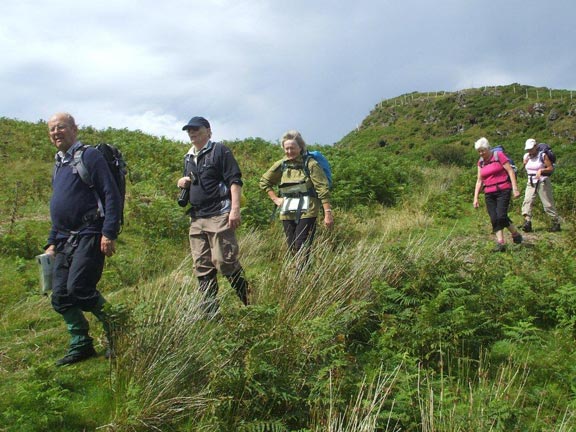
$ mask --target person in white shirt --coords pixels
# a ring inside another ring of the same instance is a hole
[[[553,223],[547,231],[554,232],[561,231],[560,219],[555,207],[550,176],[554,172],[554,167],[552,162],[546,153],[540,150],[538,143],[535,139],[530,138],[525,143],[526,152],[523,158],[523,163],[528,176],[528,181],[522,206],[522,213],[524,217],[523,231],[528,232],[532,232],[532,212],[533,206],[536,196],[539,197],[544,209],[545,213],[551,217]]]

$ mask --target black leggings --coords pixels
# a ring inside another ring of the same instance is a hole
[[[509,226],[512,222],[508,216],[508,212],[511,196],[511,189],[503,190],[485,194],[485,199],[487,210],[491,220],[493,232],[499,231]]]
[[[297,223],[293,220],[282,220],[285,235],[290,252],[294,255],[304,247],[311,245],[314,238],[316,227],[316,218],[302,218]]]

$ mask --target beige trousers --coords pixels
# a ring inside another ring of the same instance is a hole
[[[526,187],[525,195],[522,207],[522,213],[526,220],[531,220],[533,206],[536,196],[539,197],[545,212],[547,214],[552,218],[555,223],[559,221],[558,213],[556,211],[553,197],[551,181],[549,177],[542,177],[540,181],[532,184],[528,183]]]
[[[189,239],[191,251],[194,262],[194,272],[196,277],[206,276],[216,270],[220,271],[224,275],[231,275],[241,269],[239,258],[239,249],[237,240],[235,235],[235,231],[228,227],[228,221],[229,213],[206,218],[198,218],[191,221],[189,232]]]

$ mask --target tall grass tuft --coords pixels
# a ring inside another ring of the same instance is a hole
[[[329,310],[338,309],[341,313],[352,312],[370,299],[373,293],[371,286],[373,279],[381,277],[386,272],[388,262],[381,243],[370,244],[367,240],[356,243],[335,244],[329,233],[320,234],[312,248],[308,263],[304,252],[293,256],[285,252],[278,272],[269,272],[259,281],[262,286],[258,294],[257,302],[267,304],[276,304],[279,311],[277,317],[279,324],[291,323],[295,325],[322,316]]]
[[[368,304],[373,294],[371,281],[384,275],[388,263],[380,243],[339,244],[328,232],[318,236],[308,263],[304,263],[301,255],[271,261],[269,269],[250,282],[254,288],[252,299],[253,307],[237,309],[233,307],[234,296],[226,285],[221,286],[222,319],[207,319],[200,310],[202,300],[194,278],[190,276],[191,263],[189,257],[173,273],[146,286],[140,287],[133,297],[133,307],[129,318],[118,337],[118,355],[112,367],[112,383],[116,398],[116,414],[110,428],[153,428],[190,418],[192,412],[197,419],[206,414],[206,421],[214,421],[214,410],[223,415],[230,415],[243,405],[245,418],[216,420],[230,425],[262,419],[258,406],[260,398],[272,407],[279,403],[304,407],[310,388],[319,395],[325,394],[322,386],[313,383],[332,372],[342,374],[346,362],[343,343],[347,327]],[[243,237],[244,263],[250,264],[254,254],[282,255],[282,244],[252,232]],[[287,382],[281,391],[265,393],[261,387],[277,373],[276,369],[296,378],[298,383]],[[283,354],[279,357],[271,356],[271,351]],[[274,402],[273,396],[285,402]]]
[[[188,275],[191,264],[188,257],[174,273],[147,286],[142,286],[134,295],[135,306],[127,323],[123,325],[116,342],[117,354],[112,366],[112,385],[116,400],[116,413],[111,428],[154,428],[175,422],[193,412],[200,412],[206,407],[208,400],[207,381],[208,369],[215,357],[211,355],[211,340],[218,328],[216,321],[205,316],[201,309],[202,297]]]
[[[386,374],[381,369],[379,374],[371,383],[367,383],[365,378],[362,382],[355,399],[351,401],[348,407],[342,412],[338,412],[332,403],[328,413],[321,413],[320,417],[328,416],[328,420],[322,419],[312,429],[317,432],[363,432],[384,431],[391,432],[400,430],[394,422],[389,417],[384,429],[383,419],[381,415],[385,402],[392,398],[392,391],[402,366],[400,363],[394,370]],[[395,406],[392,401],[391,406]]]

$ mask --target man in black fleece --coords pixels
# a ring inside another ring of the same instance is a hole
[[[80,177],[74,162],[74,153],[83,146],[77,139],[78,128],[73,117],[67,113],[57,113],[48,120],[48,129],[50,140],[58,149],[54,174],[52,181],[53,193],[50,203],[52,226],[45,251],[54,256],[53,288],[51,301],[54,310],[62,315],[70,334],[70,346],[65,356],[55,363],[59,366],[72,364],[96,355],[93,345],[93,340],[89,335],[89,326],[83,312],[90,311],[102,322],[109,342],[106,357],[113,355],[109,320],[103,308],[106,301],[96,288],[102,274],[105,256],[111,257],[116,252],[116,238],[119,231],[122,204],[119,190],[105,159],[99,151],[88,146],[81,156],[94,185],[91,189]]]
[[[221,272],[227,279],[244,305],[248,305],[248,286],[239,259],[239,246],[234,232],[241,224],[240,205],[242,182],[242,174],[237,162],[229,148],[222,144],[211,140],[212,133],[210,123],[203,117],[192,118],[182,129],[186,131],[192,145],[184,160],[184,176],[178,180],[177,186],[182,189],[188,189],[191,221],[189,236],[191,251],[194,261],[194,272],[198,279],[200,289],[204,295],[203,309],[211,317],[218,311],[218,302],[216,297],[218,290],[217,271]]]

